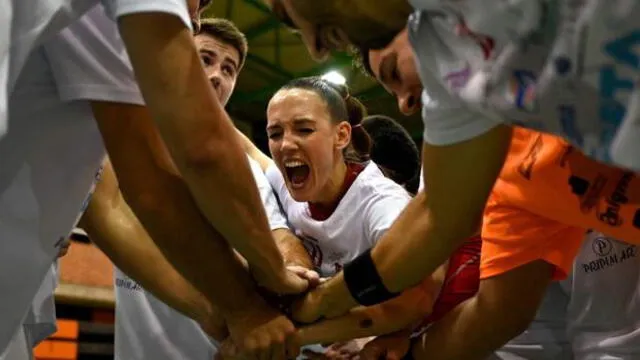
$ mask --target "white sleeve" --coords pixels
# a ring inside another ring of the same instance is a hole
[[[291,196],[287,188],[283,175],[273,162],[265,171],[265,175],[279,199],[283,207],[285,214],[291,209],[291,205],[296,202]]]
[[[193,30],[190,17],[187,6],[187,0],[101,0],[107,10],[107,13],[111,19],[116,19],[122,16],[132,14],[158,12],[177,16],[190,30]]]
[[[44,49],[52,71],[61,100],[65,101],[80,100],[91,100],[138,104],[144,104],[127,54],[118,32],[116,24],[106,17],[103,7],[98,4],[78,20],[45,43]]]
[[[423,140],[430,145],[441,146],[457,143],[476,137],[490,130],[500,124],[499,120],[488,116],[482,113],[472,110],[458,99],[447,93],[445,89],[438,89],[441,91],[435,91],[428,94],[425,89],[422,95],[422,105],[423,103],[422,115],[424,126]]]
[[[249,161],[253,175],[259,190],[260,195],[269,223],[271,230],[282,229],[286,229],[288,228],[286,216],[284,214],[281,208],[270,184],[260,166],[255,160],[249,158]]]
[[[365,209],[365,229],[367,236],[367,238],[372,240],[372,244],[376,243],[392,225],[405,208],[411,199],[408,194],[399,194],[388,195],[390,194],[381,195],[373,201]]]
[[[424,186],[424,169],[421,163],[421,169],[420,173],[419,182],[418,192],[419,192],[423,191],[425,187]]]

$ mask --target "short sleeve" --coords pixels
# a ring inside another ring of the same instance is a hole
[[[291,206],[295,201],[291,196],[286,186],[284,178],[282,174],[275,164],[272,163],[265,171],[265,175],[276,194],[282,205],[285,213],[289,213]]]
[[[260,195],[268,220],[271,230],[282,229],[288,228],[286,216],[284,214],[281,208],[270,184],[260,166],[255,160],[249,158],[249,161],[253,175],[259,190]]]
[[[449,23],[441,19],[438,23],[431,21],[432,13],[416,11],[409,18],[408,32],[409,39],[416,58],[416,65],[424,88],[421,97],[424,128],[423,138],[426,143],[437,146],[449,145],[467,140],[485,133],[500,123],[499,118],[470,107],[457,96],[451,93],[445,82],[452,83],[452,87],[458,87],[471,71],[470,65],[467,63],[466,67],[455,70],[443,68],[443,63],[461,64],[461,59],[457,58],[451,48],[449,43],[457,40],[456,36],[451,33]]]
[[[50,39],[44,46],[45,54],[50,65],[59,95],[63,101],[86,100],[106,101],[136,104],[144,104],[127,54],[115,23],[106,17],[102,6],[97,5],[77,21]]]
[[[423,106],[422,115],[424,126],[423,140],[430,145],[441,146],[458,143],[482,135],[501,123],[496,119],[493,119],[486,115],[471,109],[453,96],[442,91],[435,93],[428,94],[423,90],[422,99]]]
[[[185,26],[192,30],[191,20],[189,14],[186,0],[102,0],[108,15],[113,20],[115,20],[122,16],[139,13],[148,13],[155,12],[164,13],[176,16],[181,19]]]
[[[574,260],[580,248],[584,235],[584,229],[565,225],[512,206],[501,203],[500,198],[494,193],[490,198],[485,209],[482,232],[481,279],[496,276],[536,260],[543,260],[555,267],[553,280],[562,280],[571,272]]]
[[[392,194],[378,195],[365,209],[366,213],[365,220],[365,229],[367,236],[371,241],[373,246],[386,232],[392,225],[407,205],[411,199],[408,195],[398,192],[398,194]]]

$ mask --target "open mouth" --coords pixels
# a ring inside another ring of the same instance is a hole
[[[290,183],[294,189],[298,189],[303,187],[310,174],[310,170],[309,166],[301,161],[296,160],[294,161],[289,161],[285,162],[285,170],[287,178]]]

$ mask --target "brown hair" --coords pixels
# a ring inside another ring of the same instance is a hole
[[[197,34],[206,34],[215,38],[220,41],[233,47],[238,51],[240,61],[238,71],[243,67],[248,51],[248,43],[245,36],[231,21],[220,18],[206,18],[200,20],[200,28]]]
[[[371,148],[371,139],[367,132],[361,124],[362,119],[367,116],[367,111],[364,105],[356,98],[350,95],[348,87],[344,85],[338,85],[327,81],[317,76],[294,79],[290,82],[281,88],[281,90],[290,89],[304,89],[313,91],[321,97],[325,102],[333,121],[337,123],[345,120],[348,121],[352,128],[350,145],[345,150],[344,156],[347,161],[362,162],[369,160]]]
[[[369,76],[375,79],[375,75],[371,67],[369,55],[370,49],[366,47],[360,47],[351,50],[351,54],[353,58],[354,68],[361,70],[364,74]]]

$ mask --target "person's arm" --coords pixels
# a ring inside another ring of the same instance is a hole
[[[273,235],[280,252],[282,253],[286,266],[299,266],[308,269],[313,269],[313,263],[309,254],[302,244],[301,240],[297,237],[288,229],[277,229],[273,231]]]
[[[265,285],[275,291],[286,292],[300,292],[305,290],[306,283],[293,276],[287,276],[281,256],[271,237],[255,184],[250,172],[247,160],[235,135],[235,129],[206,78],[190,31],[178,17],[161,13],[135,13],[122,16],[118,19],[119,28],[146,103],[169,151],[202,213],[223,237],[246,258]]]
[[[233,250],[220,234],[207,221],[200,212],[170,157],[145,107],[117,103],[93,102],[93,109],[124,198],[157,246],[173,267],[210,300],[225,318],[232,337],[242,349],[259,349],[271,351],[271,347],[281,348],[282,339],[294,333],[293,324],[265,303],[255,290],[255,285],[246,269],[238,260]]]
[[[80,222],[80,226],[87,231],[91,240],[104,252],[116,266],[166,304],[198,322],[214,338],[221,342],[228,335],[224,321],[220,314],[216,314],[214,308],[209,301],[186,280],[180,273],[176,271],[157,247],[123,199],[111,163],[106,159],[100,181],[97,185],[91,200]]]
[[[552,277],[553,266],[541,259],[527,264],[497,276],[481,280],[480,288],[476,296],[459,305],[431,327],[413,347],[412,352],[415,359],[463,359],[467,360],[484,359],[507,342],[525,330],[534,318]]]
[[[452,145],[440,146],[424,144],[423,151],[424,183],[429,195],[423,191],[414,198],[389,230],[373,249],[371,256],[385,287],[392,292],[398,292],[416,284],[428,274],[432,273],[465,239],[473,235],[479,227],[487,198],[501,169],[510,144],[511,128],[500,124],[478,137]],[[351,295],[344,281],[342,272],[307,295],[309,306],[301,309],[301,316],[307,321],[324,315],[335,316],[343,313],[357,304]]]
[[[267,168],[273,164],[273,160],[268,156],[261,151],[248,137],[239,130],[235,129],[240,142],[243,149],[249,157],[256,161],[260,166],[264,172]]]
[[[366,344],[359,354],[359,358],[363,360],[400,360],[404,358],[407,353],[411,350],[411,342],[410,337],[413,333],[415,329],[412,327],[408,327],[397,332],[377,337]]]
[[[419,285],[404,292],[396,298],[380,304],[368,307],[356,307],[346,314],[332,319],[323,320],[317,323],[298,328],[298,338],[302,345],[307,345],[321,343],[330,343],[346,341],[353,339],[389,334],[407,328],[412,328],[430,313],[442,285],[446,271],[446,266],[441,266],[434,275],[427,278]]]

